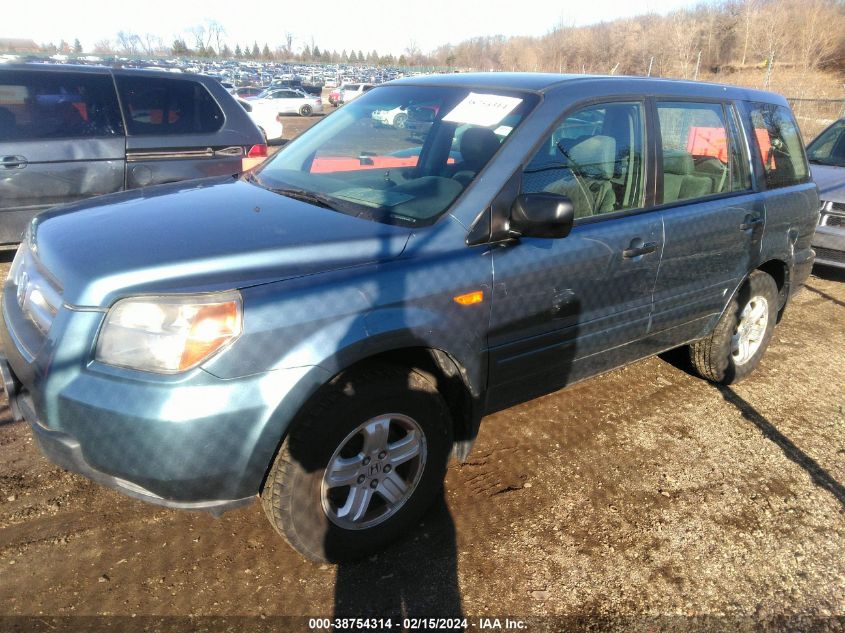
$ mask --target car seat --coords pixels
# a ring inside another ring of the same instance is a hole
[[[567,167],[555,172],[556,180],[541,188],[543,191],[565,195],[573,202],[576,218],[614,211],[616,203],[616,197],[611,182],[614,173],[616,158],[616,140],[609,136],[593,135],[574,142],[567,148],[562,140],[557,147],[569,160]]]
[[[683,151],[664,150],[664,187],[663,202],[668,203],[677,201],[702,197],[711,194],[715,183],[709,177],[694,175],[694,161],[691,155]]]
[[[492,157],[500,145],[500,139],[491,129],[480,127],[466,129],[461,137],[460,144],[460,152],[462,160],[450,169],[451,177],[465,187],[486,164]]]

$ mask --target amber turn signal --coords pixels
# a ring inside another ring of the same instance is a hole
[[[478,290],[453,297],[453,300],[457,303],[461,305],[470,305],[479,303],[483,301],[483,291]]]

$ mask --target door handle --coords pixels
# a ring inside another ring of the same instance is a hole
[[[630,244],[629,248],[625,249],[622,254],[624,258],[632,258],[644,255],[656,251],[658,245],[657,242],[645,242],[644,244],[640,238],[635,238]]]
[[[24,168],[28,163],[26,158],[22,156],[3,156],[0,160],[0,166],[6,169],[17,169]]]
[[[760,216],[754,216],[748,215],[740,226],[740,229],[744,231],[745,230],[752,229],[756,226],[763,223],[763,218]]]

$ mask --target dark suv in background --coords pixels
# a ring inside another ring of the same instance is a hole
[[[236,174],[244,170],[244,159],[266,157],[263,135],[217,80],[209,77],[153,71],[47,65],[12,65],[0,67],[0,248],[19,242],[26,225],[36,213],[49,207],[121,190],[202,177]]]

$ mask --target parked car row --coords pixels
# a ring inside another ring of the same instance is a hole
[[[329,101],[332,106],[337,107],[353,100],[372,89],[376,85],[368,83],[353,83],[349,84],[344,84],[335,90],[332,90],[329,96]]]

